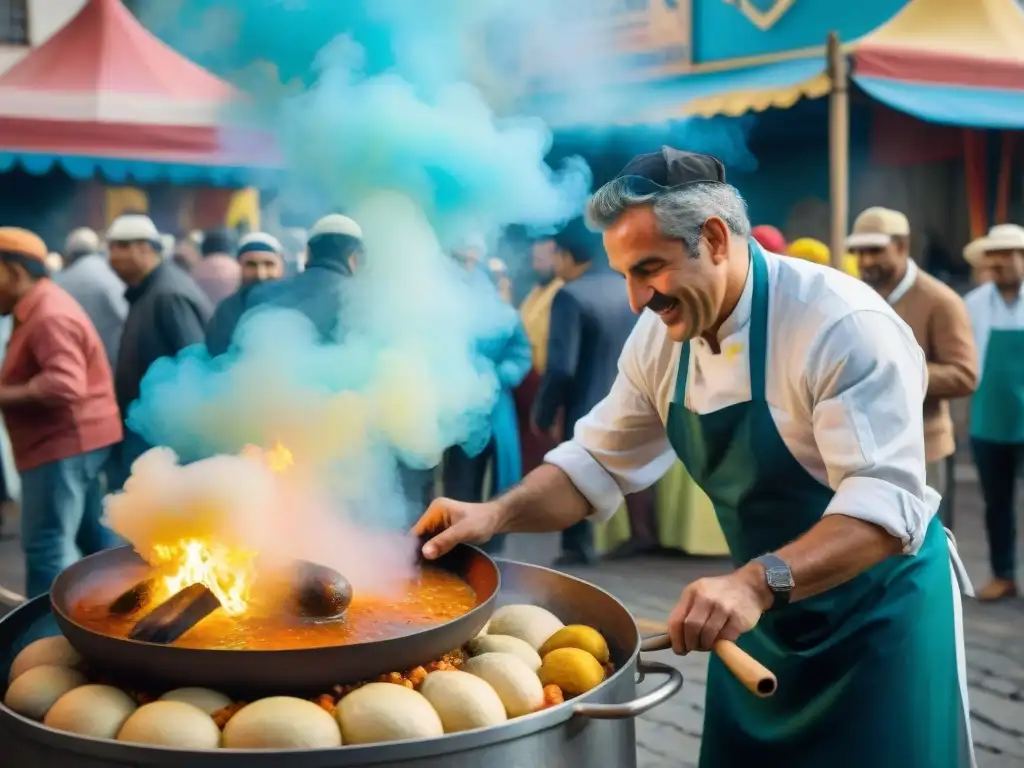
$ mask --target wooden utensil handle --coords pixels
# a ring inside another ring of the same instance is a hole
[[[746,688],[759,697],[767,697],[773,695],[777,688],[777,679],[773,673],[732,641],[720,640],[713,645],[713,650],[727,668]],[[671,638],[666,633],[642,639],[641,651],[651,652],[671,649]],[[651,626],[650,622],[639,621],[638,625],[643,629],[645,625]]]
[[[759,697],[768,697],[773,695],[777,688],[777,680],[774,674],[759,662],[733,642],[726,640],[718,640],[712,649],[730,671],[746,688]]]

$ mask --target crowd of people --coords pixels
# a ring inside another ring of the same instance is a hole
[[[112,545],[112,535],[99,523],[102,495],[123,485],[133,461],[150,446],[126,426],[125,416],[153,362],[200,343],[214,356],[227,352],[243,314],[257,306],[298,309],[310,319],[325,343],[337,342],[347,281],[367,260],[360,224],[341,213],[324,216],[309,231],[299,251],[260,231],[238,238],[225,229],[169,241],[145,214],[123,214],[101,235],[85,227],[69,233],[59,261],[36,234],[17,228],[0,227],[0,313],[10,317],[0,383],[0,404],[12,448],[13,466],[5,466],[4,498],[19,500],[27,595],[43,594],[57,573],[78,557]],[[435,470],[399,467],[401,488],[412,509],[423,511],[438,494],[463,502],[483,502],[506,491],[539,465],[558,444],[573,438],[577,424],[608,395],[621,371],[620,358],[644,307],[632,305],[623,275],[611,269],[601,238],[580,217],[554,234],[527,242],[530,267],[523,278],[490,252],[484,239],[468,239],[451,253],[475,288],[508,311],[501,333],[480,340],[476,352],[492,362],[502,388],[491,418],[491,439],[480,453],[453,445]],[[1024,303],[1024,228],[1003,224],[965,248],[965,256],[979,271],[979,285],[965,299],[917,266],[910,254],[911,229],[906,215],[873,207],[855,219],[842,269],[876,290],[909,326],[929,365],[923,418],[928,483],[946,497],[956,440],[948,401],[973,395],[970,440],[984,494],[993,578],[977,595],[983,600],[1016,595],[1014,477],[1024,457]],[[624,495],[631,539],[604,556],[627,557],[658,550],[657,502],[650,483],[638,483]],[[758,226],[747,234],[767,251],[822,265],[831,263],[828,246],[806,237],[789,242],[774,227]],[[584,520],[562,532],[559,565],[590,564],[599,558],[592,522]],[[502,549],[501,535],[486,544],[493,552]]]

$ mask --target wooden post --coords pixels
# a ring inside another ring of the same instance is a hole
[[[842,269],[844,255],[846,251],[845,243],[848,232],[849,204],[849,102],[847,62],[836,33],[830,31],[827,43],[828,72],[831,82],[829,105],[829,169],[830,191],[830,259],[833,267]]]

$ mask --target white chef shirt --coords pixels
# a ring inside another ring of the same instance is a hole
[[[985,358],[990,330],[1024,330],[1024,285],[1015,301],[1008,305],[994,283],[988,282],[974,289],[967,294],[964,299],[972,325],[978,356],[978,370],[984,375]]]
[[[766,253],[769,281],[767,399],[779,435],[796,460],[813,476],[836,492],[824,514],[842,514],[875,523],[902,540],[908,555],[917,552],[941,497],[926,485],[922,419],[927,370],[924,355],[911,330],[873,289],[835,269]],[[677,460],[664,430],[673,397],[681,345],[670,340],[660,319],[651,312],[643,312],[619,359],[619,373],[608,396],[575,425],[574,438],[549,452],[544,460],[561,468],[591,504],[595,521],[608,520],[620,506],[624,496],[654,484]],[[715,354],[701,338],[692,343],[685,397],[687,408],[702,415],[751,399],[750,371],[747,357],[753,293],[751,274],[737,307],[719,331],[721,354]]]

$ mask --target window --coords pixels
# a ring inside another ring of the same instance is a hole
[[[29,44],[28,23],[27,0],[0,0],[0,45],[10,45],[23,46]]]

